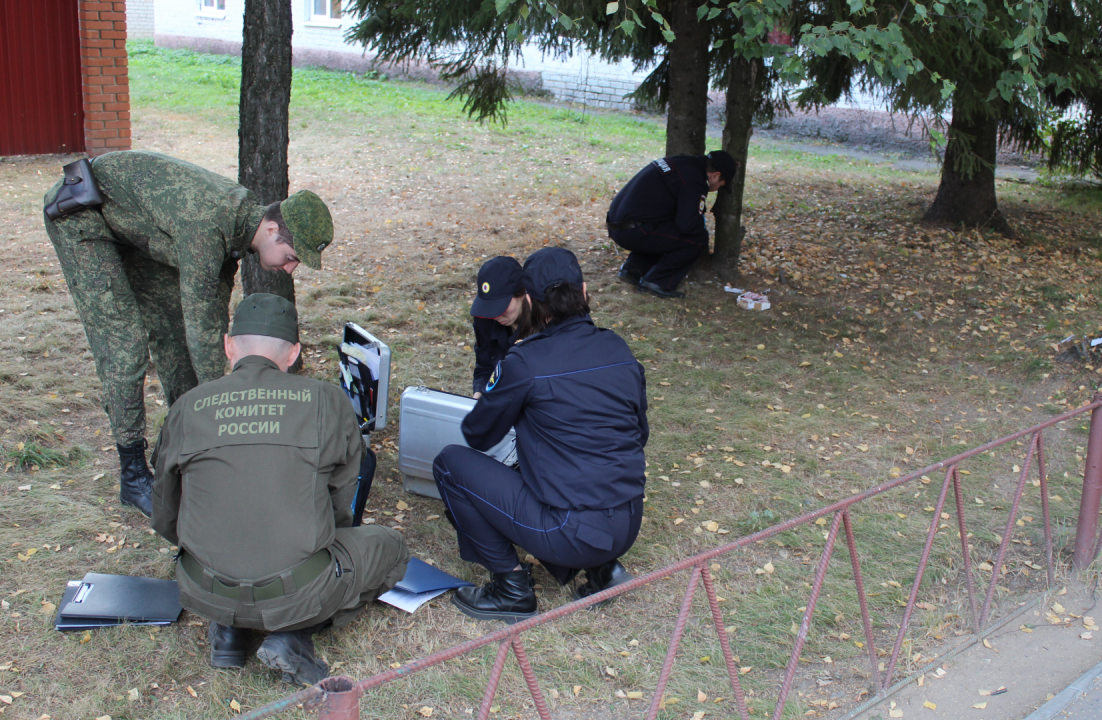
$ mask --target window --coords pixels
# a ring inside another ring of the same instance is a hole
[[[340,25],[342,16],[342,0],[307,0],[310,17],[309,24],[329,26],[333,27]]]
[[[224,18],[226,15],[226,0],[199,0],[199,14],[205,17]]]

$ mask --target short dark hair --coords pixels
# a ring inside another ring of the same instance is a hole
[[[590,311],[586,295],[582,288],[565,283],[560,285],[549,287],[545,292],[545,300],[541,301],[531,297],[531,306],[529,314],[531,334],[540,332],[550,325],[559,323],[579,315],[588,315]]]
[[[277,242],[293,247],[293,236],[285,222],[282,215],[280,201],[267,205],[262,221],[273,221],[277,224],[278,228]]]

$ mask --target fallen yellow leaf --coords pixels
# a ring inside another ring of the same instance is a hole
[[[935,703],[928,701],[924,701],[923,706],[931,710],[936,710],[937,707]]]
[[[196,698],[198,697],[197,693],[192,686],[188,685],[186,689],[189,695]]]
[[[775,568],[771,562],[767,562],[763,567],[764,571],[769,574],[773,574],[775,572]]]
[[[986,708],[987,706],[987,702],[985,701],[983,702],[976,703],[971,706],[971,707],[975,709],[979,709],[982,710]]]
[[[236,713],[241,713],[241,705],[236,699],[232,699],[230,703],[230,707]]]
[[[423,706],[418,710],[419,714],[425,717],[431,717],[434,711],[432,707],[427,706]]]

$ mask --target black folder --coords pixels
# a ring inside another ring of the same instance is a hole
[[[182,610],[179,601],[177,581],[93,573],[87,573],[81,582],[69,581],[54,626],[59,630],[81,630],[127,623],[149,625],[166,625],[176,621]]]

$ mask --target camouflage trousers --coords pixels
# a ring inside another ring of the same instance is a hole
[[[151,354],[168,406],[199,383],[188,349],[181,300],[179,273],[176,268],[156,262],[118,240],[96,208],[89,208],[55,221],[45,218],[45,227],[56,252],[71,295],[79,312],[103,388],[103,402],[117,444],[127,446],[142,440],[145,432],[144,382]],[[62,184],[58,182],[45,196],[46,205],[52,201]]]

